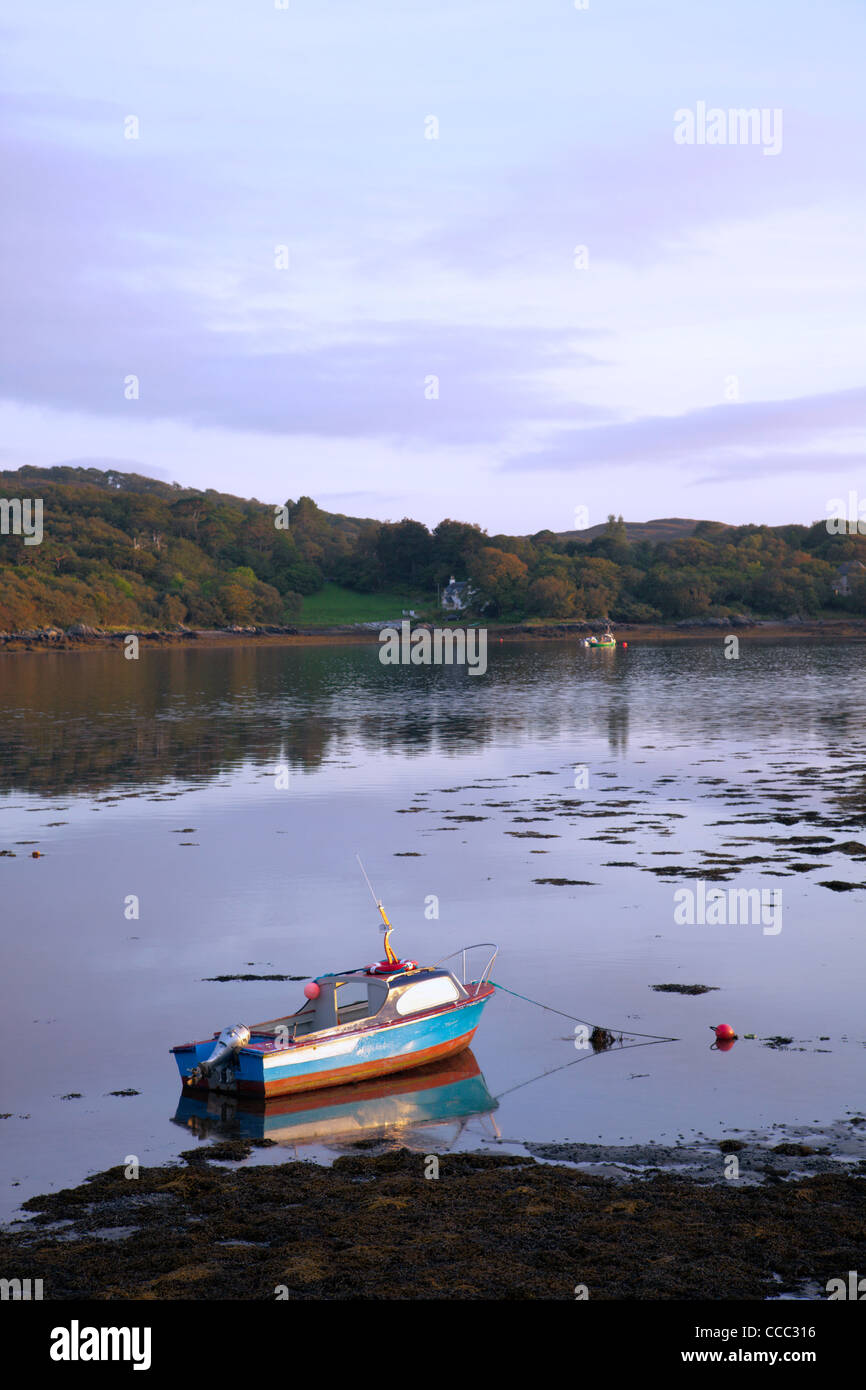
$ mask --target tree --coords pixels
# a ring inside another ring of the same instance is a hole
[[[620,572],[616,564],[601,555],[575,561],[574,569],[576,587],[575,610],[581,617],[592,618],[608,618],[620,591]]]
[[[528,568],[519,557],[490,546],[484,546],[474,561],[473,580],[490,609],[497,615],[505,611],[520,610],[526,598]]]
[[[563,617],[573,613],[576,595],[574,587],[565,580],[554,576],[548,576],[534,580],[529,586],[528,595],[529,611],[540,616]]]
[[[611,512],[608,516],[604,532],[601,536],[596,538],[592,545],[593,551],[617,563],[628,563],[630,555],[630,545],[622,516],[616,517]]]
[[[167,628],[179,626],[183,622],[187,612],[186,606],[176,595],[166,594],[160,606],[159,619],[160,623]]]
[[[433,559],[433,542],[430,533],[422,523],[406,518],[398,523],[383,523],[379,528],[375,544],[376,553],[382,568],[383,583],[387,587],[391,585],[417,587],[429,581],[428,571]]]
[[[710,593],[697,576],[663,567],[658,567],[651,572],[644,589],[644,595],[649,602],[660,610],[664,617],[676,619],[698,616],[707,612],[711,605]]]
[[[458,578],[465,577],[473,567],[474,558],[485,542],[486,536],[479,526],[445,519],[433,529],[433,556],[436,582],[446,582],[452,573]]]

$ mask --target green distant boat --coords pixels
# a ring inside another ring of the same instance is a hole
[[[616,640],[608,627],[601,636],[594,635],[588,638],[584,639],[583,644],[585,648],[606,648],[610,649],[616,647]]]

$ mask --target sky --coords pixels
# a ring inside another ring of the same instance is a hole
[[[0,350],[0,467],[69,463],[119,469],[274,502],[310,494],[324,509],[393,521],[409,515],[431,526],[447,516],[515,534],[596,524],[613,511],[633,521],[674,516],[775,524],[826,517],[830,499],[866,491],[866,169],[866,7],[861,0],[729,0],[723,7],[672,0],[454,0],[147,0],[147,4],[42,0],[1,22],[4,213],[0,223],[4,328]],[[764,130],[727,125],[728,111],[763,111]],[[705,114],[717,111],[731,139],[713,143]]]

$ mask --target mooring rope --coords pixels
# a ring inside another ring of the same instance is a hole
[[[488,982],[498,989],[544,1010],[549,1011],[592,1028],[598,1028],[604,1031],[621,1036],[641,1037],[658,1041],[678,1041],[678,1038],[639,1032],[630,1029],[603,1025],[575,1016],[532,999],[491,980]]]
[[[500,1101],[503,1097],[557,1072],[571,1067],[576,1064],[608,1055],[609,1048],[604,1050],[597,1052],[590,1050],[569,1062],[547,1070],[523,1082],[519,1083],[496,1095],[493,1099]],[[622,1043],[615,1049],[610,1049],[618,1051],[630,1050],[657,1045],[661,1042],[669,1040],[664,1037],[643,1042]]]

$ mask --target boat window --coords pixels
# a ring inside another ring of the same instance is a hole
[[[336,998],[339,1024],[367,1016],[368,1011],[368,995],[365,983],[352,983],[338,984]]]
[[[407,989],[396,1001],[397,1014],[405,1015],[454,1001],[459,997],[459,993],[452,980],[445,976],[432,979],[420,981]]]

